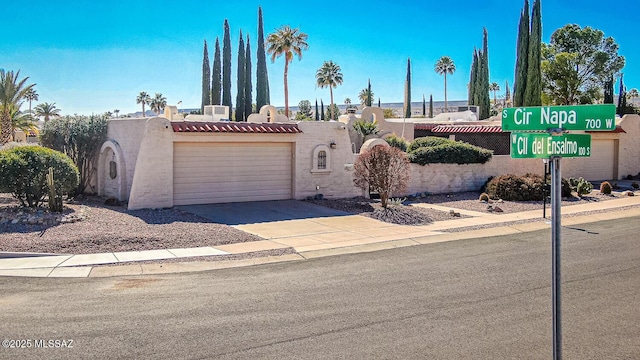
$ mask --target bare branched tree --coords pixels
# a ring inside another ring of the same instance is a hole
[[[397,194],[406,190],[409,178],[409,162],[405,153],[394,147],[382,145],[378,145],[369,150],[362,152],[358,157],[354,165],[354,184],[360,188],[379,193],[382,207],[386,209],[388,204],[388,200],[392,194]]]

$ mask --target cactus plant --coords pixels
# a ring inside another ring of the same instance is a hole
[[[606,181],[605,181],[601,183],[600,187],[600,191],[602,194],[606,194],[610,195],[612,191],[612,187],[610,183]]]
[[[47,176],[46,174],[47,184],[49,189],[48,198],[48,202],[50,211],[55,212],[62,212],[63,208],[62,203],[62,197],[57,195],[55,185],[55,181],[54,177],[53,168],[49,166]]]

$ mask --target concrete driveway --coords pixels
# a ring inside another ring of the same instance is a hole
[[[278,201],[265,201],[232,203],[212,204],[192,205],[178,206],[179,209],[192,213],[217,223],[229,225],[239,225],[314,218],[330,217],[351,215],[351,214],[302,201],[290,200],[280,200]]]

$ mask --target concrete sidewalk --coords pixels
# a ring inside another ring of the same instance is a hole
[[[295,261],[318,257],[349,253],[372,251],[439,242],[519,233],[550,228],[550,224],[541,219],[541,210],[504,214],[481,213],[459,210],[472,217],[468,218],[436,222],[432,224],[420,226],[396,225],[357,215],[326,216],[236,225],[238,229],[257,235],[265,239],[260,241],[207,247],[73,255],[54,255],[0,258],[0,276],[59,277],[96,277],[198,271],[251,265],[282,261]],[[577,214],[599,210],[609,210],[595,214],[587,214],[563,218],[562,225],[567,226],[618,218],[640,216],[640,195],[602,202],[565,206],[561,211],[563,215]],[[259,251],[283,249],[293,247],[297,253],[282,256],[232,260],[159,263],[135,263],[142,261],[243,254]],[[495,226],[485,229],[457,232],[443,232],[447,230],[477,225]],[[428,204],[414,204],[414,206],[430,207],[447,211],[452,208]],[[534,221],[521,224],[508,224],[520,220]],[[628,206],[636,206],[632,209],[616,210]],[[119,266],[94,266],[114,263]]]

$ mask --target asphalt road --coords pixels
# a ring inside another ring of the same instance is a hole
[[[518,235],[446,243],[288,263],[187,274],[86,279],[0,278],[0,339],[31,340],[31,349],[0,348],[0,358],[62,358],[265,359],[551,359],[551,277],[550,230]],[[563,327],[565,359],[640,359],[640,218],[623,219],[563,229]],[[33,348],[36,340],[70,340],[74,348]]]

